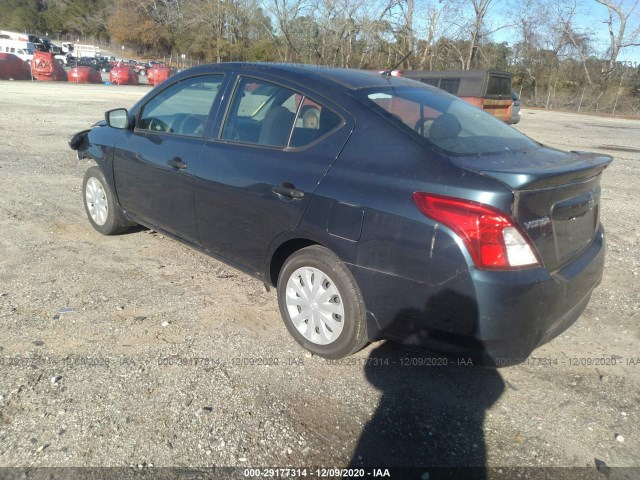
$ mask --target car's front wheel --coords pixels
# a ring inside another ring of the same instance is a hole
[[[355,280],[347,268],[334,254],[324,247],[316,245],[298,250],[286,261],[280,273],[277,286],[279,306],[284,323],[295,340],[306,349],[315,354],[327,358],[333,359],[345,357],[361,349],[367,342],[366,315],[363,298]]]
[[[99,167],[93,166],[86,171],[83,182],[83,195],[85,210],[90,222],[96,230],[105,235],[112,235],[123,232],[132,225],[117,207],[114,195],[102,172]]]

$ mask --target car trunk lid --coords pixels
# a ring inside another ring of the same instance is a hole
[[[455,164],[465,169],[497,179],[513,190],[514,198],[511,214],[529,236],[545,266],[550,270],[557,270],[592,244],[599,226],[601,172],[613,161],[610,156],[585,152],[564,152],[544,147],[535,150],[483,157],[457,157],[451,159]]]

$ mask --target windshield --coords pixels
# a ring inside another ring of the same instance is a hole
[[[428,144],[452,154],[464,156],[494,154],[534,149],[540,147],[537,143],[512,128],[491,115],[454,96],[426,87],[375,87],[356,91],[356,95],[364,104],[381,113],[392,122],[418,136]]]

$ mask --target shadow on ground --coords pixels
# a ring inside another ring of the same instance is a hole
[[[484,413],[502,394],[505,384],[496,369],[465,365],[459,360],[439,356],[426,349],[385,342],[371,352],[365,367],[366,378],[383,393],[377,409],[363,431],[349,467],[475,467],[472,477],[476,479],[486,479],[486,451],[483,429]]]

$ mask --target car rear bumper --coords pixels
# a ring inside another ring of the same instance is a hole
[[[482,363],[503,366],[519,363],[528,357],[535,348],[549,341],[561,333],[577,320],[587,306],[592,291],[600,283],[604,266],[605,248],[604,232],[600,230],[589,248],[559,271],[551,273],[542,267],[517,271],[501,272],[472,269],[461,273],[438,285],[432,285],[351,265],[351,269],[362,290],[369,317],[368,327],[371,340],[387,338],[410,344],[422,345],[443,353],[469,356]]]

